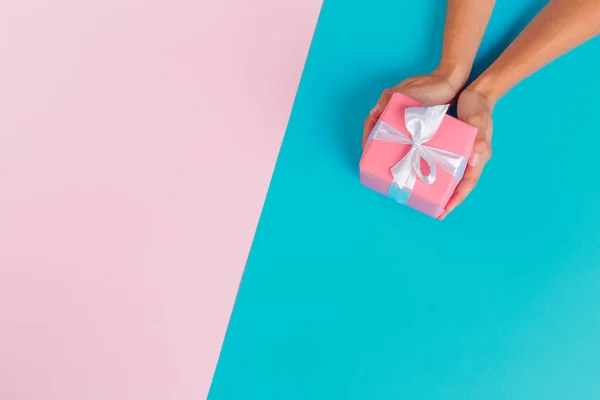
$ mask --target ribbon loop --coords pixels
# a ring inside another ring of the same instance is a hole
[[[433,137],[439,128],[450,105],[431,106],[420,107],[413,107],[405,109],[405,121],[406,127],[415,142],[422,144],[425,143]]]
[[[436,171],[435,158],[432,154],[428,152],[428,147],[424,146],[420,146],[418,149],[419,156],[415,161],[414,169],[416,172],[418,177],[426,184],[433,184],[436,179]],[[429,174],[426,176],[423,174],[421,166],[421,159],[423,159],[427,164],[429,168]]]
[[[464,171],[465,161],[464,157],[446,150],[439,149],[425,144],[433,137],[439,128],[448,109],[449,105],[428,107],[414,107],[405,109],[405,124],[409,134],[402,132],[385,122],[381,121],[376,124],[372,135],[373,139],[410,145],[411,149],[401,160],[390,169],[395,184],[402,189],[413,191],[417,177],[426,184],[433,184],[436,179],[438,166],[459,179]],[[429,166],[429,173],[425,176],[421,167],[421,159]]]

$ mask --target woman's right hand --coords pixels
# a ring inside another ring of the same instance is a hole
[[[386,106],[394,93],[401,93],[430,106],[446,104],[450,103],[456,98],[464,83],[466,77],[461,76],[457,78],[455,74],[448,74],[442,73],[437,70],[428,75],[418,76],[407,79],[394,87],[384,90],[377,103],[373,108],[364,123],[363,140],[363,146]]]

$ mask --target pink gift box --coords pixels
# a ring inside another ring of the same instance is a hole
[[[412,145],[381,140],[375,137],[375,133],[382,123],[386,123],[410,138],[405,122],[405,109],[413,107],[423,107],[422,103],[399,93],[394,93],[391,98],[378,123],[373,130],[366,144],[360,163],[360,178],[362,184],[399,202],[433,217],[437,217],[441,214],[463,175],[477,133],[477,129],[449,115],[445,115],[439,127],[432,138],[426,142],[427,146],[448,151],[464,157],[453,175],[436,164],[436,177],[434,183],[428,184],[417,178],[412,190],[398,187],[393,181],[391,170],[411,149]],[[429,172],[425,162],[421,159],[421,169],[425,174]]]

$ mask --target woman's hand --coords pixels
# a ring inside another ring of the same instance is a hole
[[[466,198],[477,183],[485,164],[491,156],[492,112],[496,101],[518,83],[548,63],[582,43],[600,34],[600,2],[596,0],[551,0],[544,8],[492,65],[471,84],[460,96],[458,102],[458,117],[478,129],[478,135],[468,167],[463,178],[439,219],[442,219]]]
[[[464,73],[459,76],[435,71],[428,75],[420,76],[409,78],[398,85],[392,88],[384,90],[380,98],[375,106],[371,111],[364,124],[363,141],[363,147],[374,126],[377,122],[388,103],[390,98],[393,93],[401,93],[430,106],[446,104],[452,102],[459,92],[466,78]]]
[[[484,165],[491,158],[492,114],[495,102],[478,89],[478,85],[474,83],[460,94],[457,106],[459,119],[478,129],[478,133],[474,145],[472,154],[469,159],[467,168],[462,179],[439,219],[443,219],[466,198],[476,185],[483,170]],[[384,90],[379,100],[364,123],[363,141],[364,145],[370,133],[380,117],[393,93],[402,93],[430,106],[436,105],[447,104],[453,101],[464,83],[464,79],[456,79],[449,75],[433,72],[432,74],[410,78],[392,88]]]
[[[463,91],[459,97],[457,106],[458,116],[459,119],[474,127],[478,130],[472,153],[468,161],[468,165],[462,179],[439,219],[442,220],[455,208],[462,202],[473,189],[477,183],[480,177],[486,163],[491,157],[492,119],[492,114],[494,106],[494,101],[475,88],[470,87]]]

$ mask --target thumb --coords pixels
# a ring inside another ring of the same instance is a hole
[[[491,113],[483,112],[470,116],[464,120],[465,122],[473,127],[477,128],[477,136],[473,148],[472,154],[469,160],[469,165],[475,167],[481,164],[485,164],[492,156],[491,142],[492,132],[492,122]]]
[[[491,157],[491,146],[488,141],[484,138],[478,137],[475,141],[472,153],[467,163],[472,167],[476,167],[485,164]]]
[[[385,89],[382,93],[375,106],[371,110],[369,114],[364,123],[362,143],[363,148],[366,143],[368,137],[371,131],[381,116],[391,97],[394,92],[392,89]]]
[[[376,104],[370,112],[370,116],[377,119],[380,117],[383,111],[389,102],[391,97],[395,90],[391,89],[387,89],[382,92],[382,93]]]

